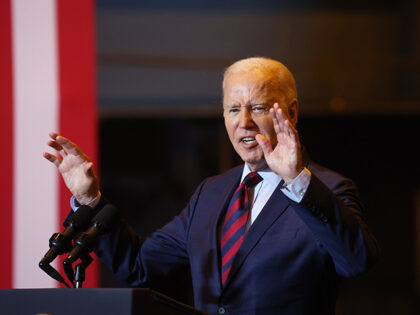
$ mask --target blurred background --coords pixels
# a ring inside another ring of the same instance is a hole
[[[298,86],[301,114],[298,126],[301,139],[313,160],[354,179],[359,186],[367,211],[367,220],[381,247],[380,260],[370,273],[354,279],[343,280],[339,302],[339,314],[420,314],[420,172],[417,146],[420,128],[420,0],[395,1],[329,0],[262,1],[242,0],[221,1],[165,0],[96,0],[96,13],[99,135],[99,166],[103,193],[122,210],[138,233],[148,235],[182,210],[195,188],[204,178],[224,171],[240,163],[229,143],[221,116],[221,83],[223,70],[233,61],[249,56],[265,56],[283,61],[295,75]],[[103,287],[123,286],[106,269],[102,268],[101,283]]]

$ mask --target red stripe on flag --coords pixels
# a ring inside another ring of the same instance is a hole
[[[0,250],[1,254],[0,265],[0,288],[10,288],[12,285],[12,262],[13,210],[13,112],[12,59],[11,19],[11,5],[10,0],[2,0],[0,3],[0,97],[0,146],[1,150],[0,169],[0,203],[1,209],[0,232]]]
[[[59,124],[60,133],[76,142],[95,164],[98,171],[97,154],[97,122],[96,99],[96,55],[95,45],[96,41],[94,29],[95,25],[95,8],[93,0],[62,0],[57,2],[57,7],[59,78],[59,93],[60,97]],[[62,222],[68,213],[71,194],[60,178],[60,222]],[[97,287],[99,282],[98,270],[100,266],[96,258],[95,262],[90,265],[86,273],[86,281],[83,287]]]

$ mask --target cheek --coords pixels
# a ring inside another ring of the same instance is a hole
[[[225,118],[225,127],[230,138],[231,137],[235,134],[234,133],[236,128],[235,123],[235,119]]]

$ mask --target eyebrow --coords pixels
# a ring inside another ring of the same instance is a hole
[[[270,106],[266,103],[268,102],[255,102],[257,103],[253,103],[248,105],[243,106],[238,104],[223,105],[224,108],[228,108],[241,107],[248,107],[259,106],[263,106],[265,107]]]

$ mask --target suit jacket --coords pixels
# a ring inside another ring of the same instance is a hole
[[[296,203],[287,198],[278,187],[250,228],[235,258],[226,284],[222,288],[221,281],[218,230],[231,197],[239,182],[244,166],[236,167],[221,175],[204,180],[198,187],[185,209],[168,224],[147,238],[141,238],[122,220],[111,233],[101,238],[95,253],[117,276],[132,286],[148,286],[159,289],[159,284],[165,284],[167,288],[176,290],[181,276],[188,272],[192,279],[195,307],[211,314],[278,314],[287,315],[312,314],[334,314],[338,287],[340,277],[350,277],[366,271],[374,260],[377,252],[377,246],[363,219],[357,189],[352,181],[334,172],[310,162],[308,168],[312,173],[311,182],[301,203]]]

